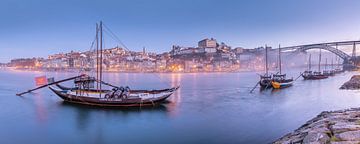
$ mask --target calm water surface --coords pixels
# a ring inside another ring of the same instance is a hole
[[[47,88],[19,97],[14,94],[18,92],[34,87],[34,77],[42,75],[53,76],[57,79],[75,75],[77,73],[33,72],[26,72],[6,70],[0,70],[0,126],[1,144],[28,143],[90,143],[177,143],[181,144],[188,143],[268,143],[295,129],[324,110],[335,110],[360,106],[360,98],[359,91],[346,91],[337,89],[356,72],[347,72],[328,79],[316,81],[304,81],[300,79],[292,87],[278,91],[273,90],[249,92],[258,79],[257,73],[216,73],[194,74],[165,74],[109,73],[104,76],[106,81],[119,85],[128,85],[133,89],[157,89],[180,85],[179,91],[170,97],[167,102],[160,106],[149,108],[113,109],[96,108],[65,103]],[[294,70],[290,75],[294,77],[298,76],[299,72]],[[65,85],[71,86],[71,82]]]

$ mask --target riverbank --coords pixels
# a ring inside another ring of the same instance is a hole
[[[226,71],[222,70],[206,71],[188,71],[190,72],[184,71],[175,71],[177,72],[171,71],[137,71],[119,70],[103,70],[103,73],[228,73],[247,72],[256,72],[256,70],[238,70]],[[24,71],[43,72],[88,72],[90,71],[86,71],[74,68],[75,69],[48,69],[30,68],[23,68],[5,67],[0,68],[6,70],[7,69],[17,71]]]
[[[353,90],[357,90],[360,89],[360,75],[356,75],[352,76],[350,80],[344,83],[340,88],[341,89]]]
[[[356,144],[360,143],[360,108],[352,108],[352,109],[333,111],[326,111],[321,113],[317,116],[307,122],[299,128],[294,131],[295,132],[290,133],[275,141],[274,144],[279,144],[302,143],[316,143],[323,144],[321,143],[342,144]]]

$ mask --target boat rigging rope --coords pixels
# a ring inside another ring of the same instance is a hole
[[[300,79],[300,75],[301,77],[303,73],[299,73],[301,74],[293,81],[296,81],[299,77]]]
[[[110,37],[119,42],[119,44],[121,44],[126,50],[130,51],[127,47],[119,38],[120,37],[116,37],[118,36],[114,34],[110,29],[111,28],[106,27],[108,26],[104,24],[103,25],[105,29],[104,30],[105,32],[109,31],[108,35],[109,33]]]
[[[129,48],[124,44],[116,34],[112,31],[111,30],[107,25],[103,23],[104,29],[105,27],[104,32],[107,34],[114,40],[116,41],[124,47],[122,48],[124,48],[128,51],[130,52]],[[167,80],[164,81],[157,73],[151,73],[154,75],[158,78],[159,78],[162,83],[166,85],[171,87],[172,85],[171,81]]]
[[[89,49],[89,53],[92,53],[94,51],[92,50],[96,51],[94,50],[96,49],[93,49],[95,45],[96,40],[96,36],[95,35],[93,42],[92,40],[91,45]],[[92,56],[88,55],[87,54],[86,60],[85,60],[87,64],[90,63],[91,63],[90,57]],[[83,71],[85,66],[83,64],[81,69],[80,67],[79,74],[81,74],[85,71]],[[94,71],[90,71],[92,72],[93,75],[94,73]]]

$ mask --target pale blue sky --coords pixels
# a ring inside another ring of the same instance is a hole
[[[280,44],[286,46],[332,41],[353,40],[360,40],[360,1],[356,0],[1,0],[0,11],[0,62],[7,62],[12,58],[41,56],[45,57],[50,54],[62,52],[89,50],[90,44],[94,37],[95,23],[100,20],[104,21],[131,50],[140,51],[144,45],[151,52],[162,52],[169,51],[172,45],[196,46],[198,40],[208,37],[213,37],[234,47],[239,46],[247,48],[253,48],[267,44],[273,46]],[[106,47],[115,45],[114,41],[106,41]]]

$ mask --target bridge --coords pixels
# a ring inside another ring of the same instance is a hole
[[[333,42],[323,43],[313,44],[303,45],[284,47],[280,48],[281,51],[287,51],[304,52],[311,49],[321,49],[326,50],[333,53],[343,59],[344,63],[345,64],[350,65],[348,64],[354,65],[359,63],[359,59],[356,56],[356,45],[359,44],[360,44],[360,41],[340,41],[338,42]],[[352,54],[350,55],[338,49],[339,46],[352,46]]]

